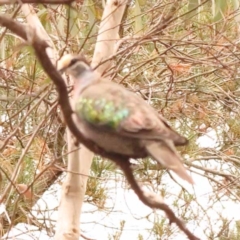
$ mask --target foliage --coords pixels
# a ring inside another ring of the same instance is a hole
[[[135,175],[142,184],[161,195],[190,226],[194,230],[202,229],[201,233],[207,239],[239,239],[239,221],[223,215],[225,202],[236,207],[240,200],[239,183],[239,139],[240,135],[239,108],[240,89],[239,62],[239,32],[237,1],[207,1],[198,6],[198,1],[151,1],[135,0],[128,6],[121,27],[121,35],[123,39],[115,56],[113,69],[107,73],[115,81],[140,95],[162,114],[177,131],[189,139],[189,145],[178,149],[195,175],[197,184],[204,186],[208,190],[202,191],[204,196],[180,184],[167,172],[149,159],[145,159],[134,162]],[[45,190],[57,179],[56,175],[44,184],[38,184],[39,177],[49,170],[49,164],[56,161],[63,169],[66,151],[64,136],[65,126],[58,109],[56,92],[51,83],[40,67],[31,49],[5,29],[1,29],[0,72],[0,105],[1,171],[1,196],[13,224],[8,223],[6,216],[2,215],[2,235],[19,222],[27,222],[29,210]],[[76,2],[71,6],[57,5],[35,5],[38,16],[54,43],[60,55],[70,52],[83,52],[91,59],[96,41],[98,26],[104,6],[99,1],[85,0],[83,4]],[[96,157],[93,163],[86,196],[86,202],[105,214],[104,219],[109,217],[113,212],[117,191],[120,187],[125,189],[123,193],[127,195],[129,190],[122,174],[111,162]],[[162,215],[153,211],[146,217],[138,217],[151,223],[151,227],[145,227],[151,239],[177,239],[178,229],[169,226]],[[119,220],[109,239],[123,239],[126,226],[125,222]],[[36,195],[29,206],[25,195],[17,190],[17,184],[26,184]],[[11,13],[17,9],[16,5],[0,6],[0,12]],[[16,17],[18,21],[25,22],[25,18],[19,10]],[[161,24],[168,15],[172,16],[165,26],[160,28]],[[35,224],[41,229],[42,225],[34,219]],[[142,234],[138,232],[138,239],[145,239]],[[105,225],[106,230],[112,227]]]

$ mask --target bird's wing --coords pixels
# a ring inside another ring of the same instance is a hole
[[[158,115],[151,106],[147,105],[143,100],[143,104],[142,102],[140,108],[138,103],[133,104],[133,110],[130,115],[121,122],[121,126],[120,131],[125,135],[131,135],[135,137],[144,139],[153,140],[163,140],[168,139],[173,141],[177,145],[184,145],[187,143],[187,139],[181,136],[170,127],[162,116]]]
[[[104,82],[87,87],[77,100],[76,111],[78,115],[97,127],[102,128],[108,131],[114,131],[121,135],[149,140],[161,140],[168,139],[173,141],[177,145],[183,145],[187,143],[187,140],[174,131],[166,122],[163,117],[159,116],[156,111],[137,95],[129,91],[117,84]]]

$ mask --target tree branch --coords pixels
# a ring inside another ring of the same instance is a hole
[[[77,140],[83,144],[89,149],[95,153],[100,155],[103,157],[108,158],[115,162],[122,169],[126,176],[129,183],[142,202],[148,206],[152,208],[163,210],[166,214],[170,221],[170,223],[174,223],[187,235],[190,240],[199,240],[199,238],[195,236],[187,229],[185,225],[180,219],[176,217],[174,213],[163,201],[159,199],[159,196],[153,193],[147,193],[141,189],[134,177],[131,169],[129,159],[119,154],[115,154],[107,152],[100,148],[91,141],[84,137],[76,126],[73,119],[73,112],[69,101],[67,89],[66,85],[60,74],[53,65],[46,52],[48,46],[45,41],[38,37],[32,29],[26,28],[22,25],[5,16],[0,16],[0,25],[7,27],[32,45],[39,60],[44,70],[52,80],[56,86],[59,96],[59,104],[61,107],[65,120],[65,121],[73,135],[77,138]]]
[[[169,224],[174,223],[187,235],[190,240],[201,240],[190,232],[187,228],[183,221],[179,219],[169,207],[168,205],[164,203],[162,198],[156,194],[152,192],[147,192],[142,189],[141,188],[134,177],[131,168],[131,164],[128,158],[124,160],[120,158],[114,158],[116,159],[112,159],[122,170],[124,173],[129,183],[134,191],[142,202],[150,208],[159,209],[165,212],[170,222],[171,223]]]

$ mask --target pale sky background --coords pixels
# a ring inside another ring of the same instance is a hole
[[[111,198],[107,200],[106,207],[110,207],[108,212],[103,212],[92,205],[87,203],[83,205],[83,214],[81,218],[81,228],[82,232],[86,237],[98,240],[104,240],[109,238],[107,237],[118,231],[120,225],[119,222],[124,220],[125,224],[123,233],[120,240],[137,239],[138,234],[141,234],[145,240],[155,240],[156,238],[144,229],[150,229],[154,226],[150,220],[156,217],[165,219],[165,214],[161,211],[156,211],[155,216],[152,210],[141,203],[141,202],[132,190],[126,190],[121,179],[117,184],[114,180],[110,180],[107,187],[111,187],[113,193],[108,193]],[[208,225],[208,216],[211,220],[211,222],[217,232],[219,230],[218,213],[231,220],[233,225],[235,220],[240,220],[240,205],[228,200],[224,202],[224,197],[212,207],[211,195],[212,189],[207,179],[196,174],[192,175],[197,185],[193,187],[173,174],[176,179],[191,193],[196,195],[198,202],[202,208],[207,210],[207,214],[203,214],[200,225],[194,222],[187,222],[187,227],[203,240],[207,240],[203,232]],[[32,213],[36,214],[40,212],[46,212],[45,219],[51,219],[56,221],[57,217],[57,208],[60,197],[61,187],[59,184],[55,184],[46,191],[33,209],[38,210]],[[24,224],[19,224],[13,228],[8,237],[2,239],[30,240],[34,239],[47,240],[54,239],[47,236],[46,232],[38,232],[36,227]],[[216,131],[210,129],[207,134],[199,138],[197,142],[200,148],[208,147],[215,147],[217,143]],[[181,190],[179,186],[173,183],[171,187],[165,189],[174,195]],[[183,240],[187,239],[183,233],[170,238],[173,240]],[[197,203],[192,203],[189,208],[198,210],[198,206],[193,206]],[[171,199],[164,199],[172,209],[171,203]],[[173,181],[166,177],[166,181]],[[177,228],[173,224],[171,228]],[[25,234],[31,229],[31,233]],[[44,217],[38,214],[39,218]],[[54,227],[49,225],[50,229]],[[166,227],[170,227],[168,224]]]

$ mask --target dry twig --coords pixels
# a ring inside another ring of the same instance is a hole
[[[81,133],[75,124],[73,118],[73,111],[70,104],[66,85],[60,74],[53,65],[46,52],[46,50],[48,47],[47,43],[40,38],[33,30],[34,29],[27,28],[23,25],[5,16],[1,15],[0,18],[0,24],[6,27],[25,40],[34,47],[35,53],[39,60],[44,70],[52,80],[56,86],[59,97],[59,105],[60,105],[67,125],[72,133],[77,139],[77,140],[83,144],[89,149],[95,153],[100,155],[103,157],[108,158],[115,162],[122,169],[126,176],[128,181],[132,188],[138,196],[141,201],[148,206],[152,208],[159,209],[165,212],[170,222],[170,223],[174,223],[187,235],[190,240],[199,240],[199,238],[197,237],[188,230],[185,225],[163,201],[155,194],[151,193],[147,193],[141,189],[141,188],[134,177],[131,169],[129,159],[119,154],[115,154],[107,152],[104,149],[100,148],[91,141],[85,138]]]

